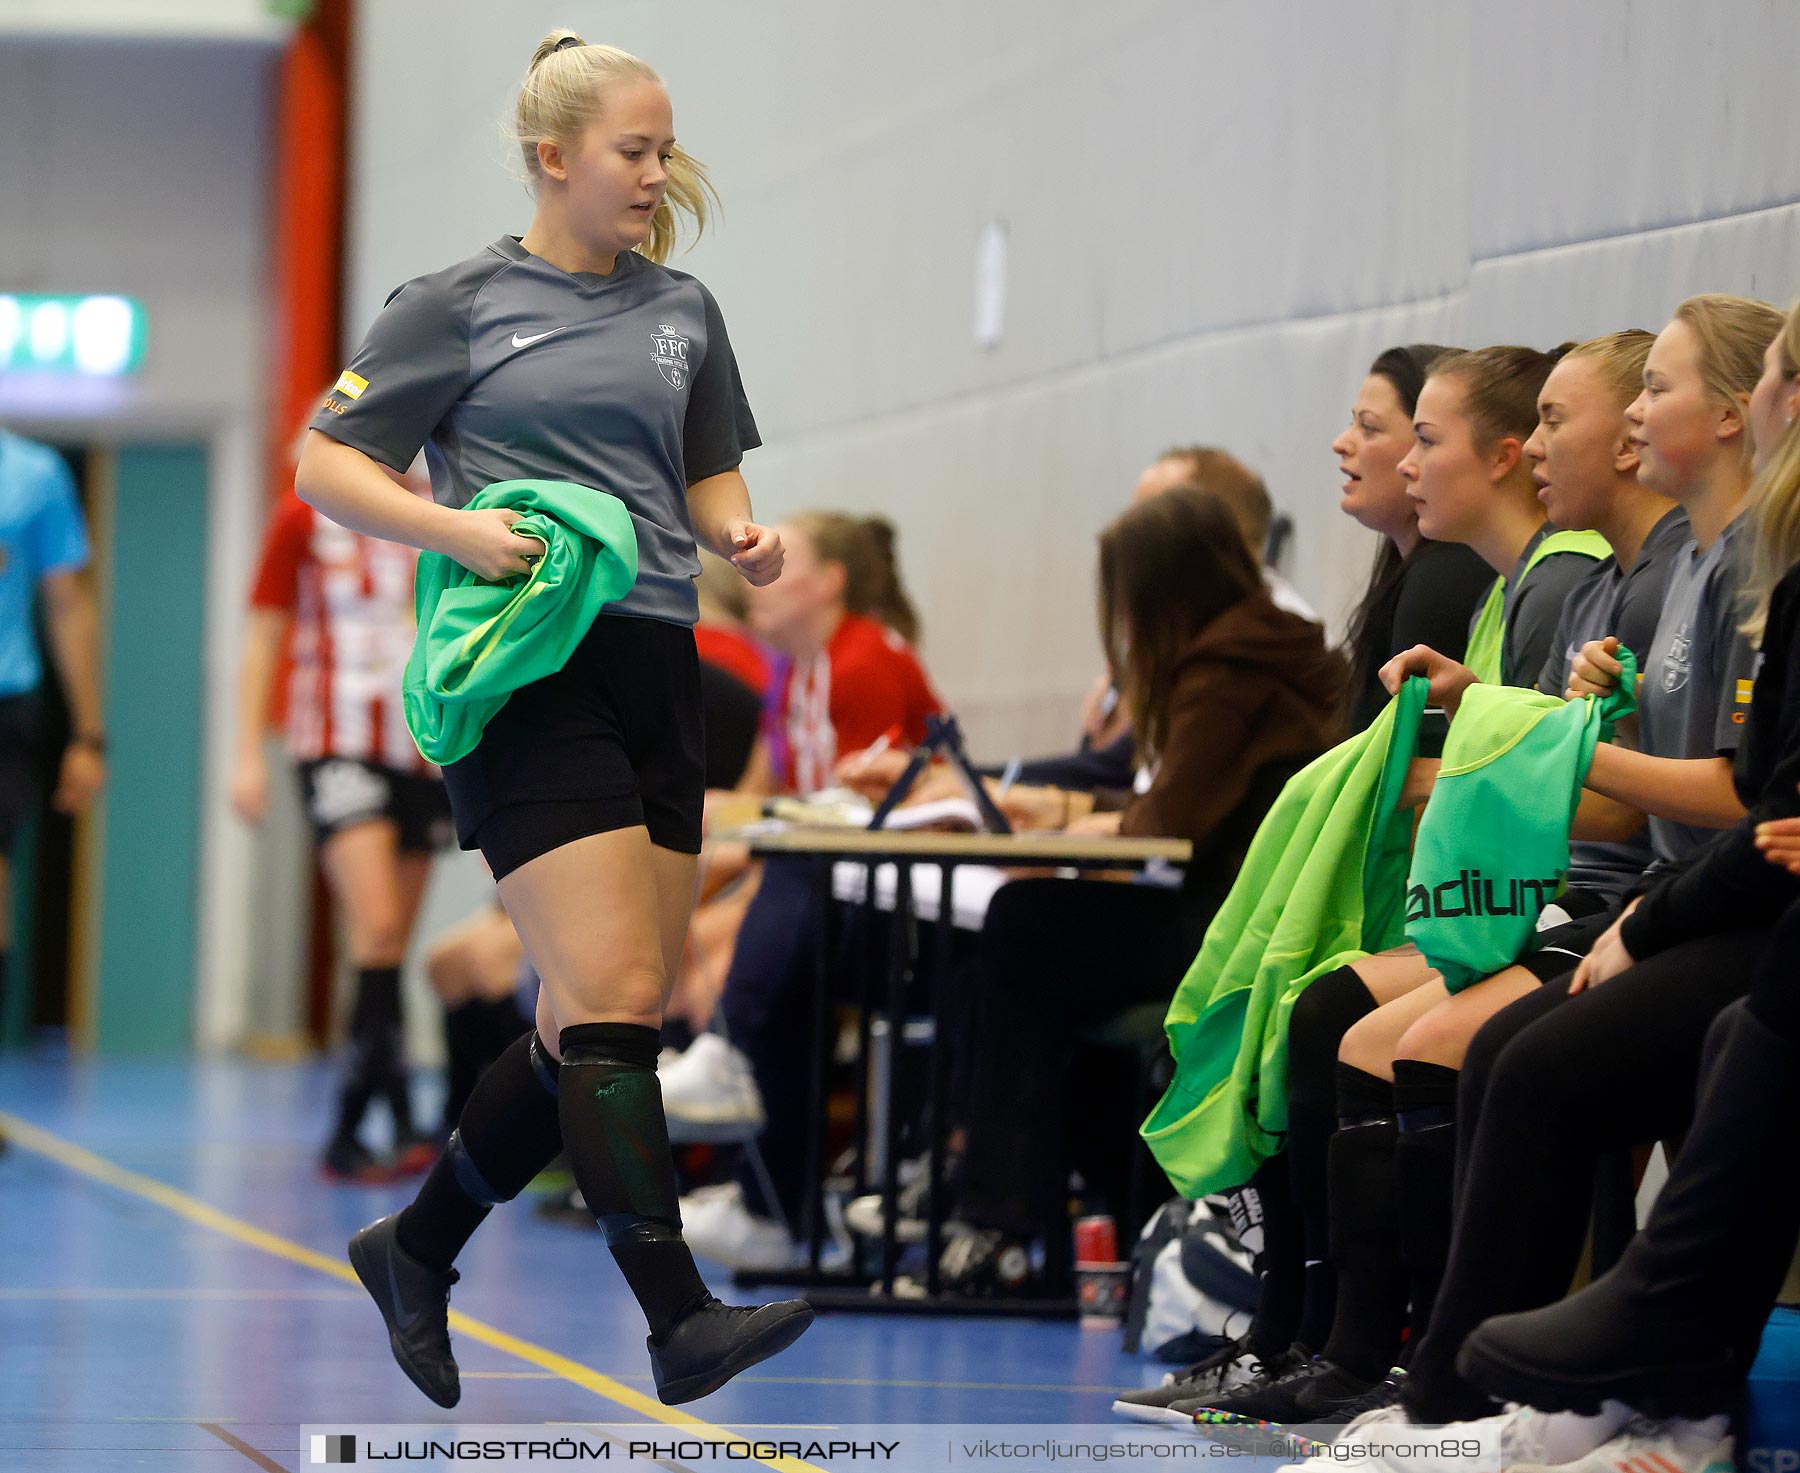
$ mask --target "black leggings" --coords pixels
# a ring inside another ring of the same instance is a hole
[[[1691,1117],[1703,1038],[1715,1015],[1746,991],[1771,933],[1766,926],[1694,940],[1638,964],[1591,990],[1570,998],[1566,976],[1503,1009],[1478,1032],[1465,1059],[1458,1100],[1458,1172],[1456,1224],[1448,1264],[1431,1326],[1412,1357],[1405,1402],[1417,1421],[1442,1421],[1479,1413],[1484,1400],[1455,1374],[1454,1360],[1465,1336],[1487,1317],[1553,1303],[1566,1292],[1576,1268],[1589,1219],[1596,1162],[1607,1152],[1681,1133]]]

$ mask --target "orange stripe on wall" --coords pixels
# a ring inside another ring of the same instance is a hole
[[[352,0],[318,0],[307,23],[297,31],[280,63],[274,156],[273,239],[274,356],[267,435],[268,501],[291,485],[293,441],[320,396],[339,370],[344,207]],[[314,919],[310,944],[307,1025],[316,1041],[327,1039],[331,1011],[333,951],[329,891],[314,873]],[[290,665],[285,650],[277,676],[271,721],[282,721]]]

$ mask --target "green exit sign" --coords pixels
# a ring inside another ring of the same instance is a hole
[[[143,362],[147,328],[146,316],[140,302],[114,295],[29,295],[0,294],[0,371],[39,372],[96,377],[116,377],[135,373]]]

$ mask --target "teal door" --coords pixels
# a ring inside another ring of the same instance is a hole
[[[203,446],[170,444],[121,447],[117,455],[110,544],[111,589],[107,602],[106,708],[109,733],[109,770],[96,948],[85,1030],[99,1050],[110,1053],[186,1051],[193,1036],[203,729],[207,467]]]

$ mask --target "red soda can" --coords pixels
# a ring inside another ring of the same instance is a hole
[[[1110,1215],[1095,1215],[1077,1219],[1074,1230],[1075,1259],[1077,1263],[1114,1263],[1119,1262],[1116,1224]]]

